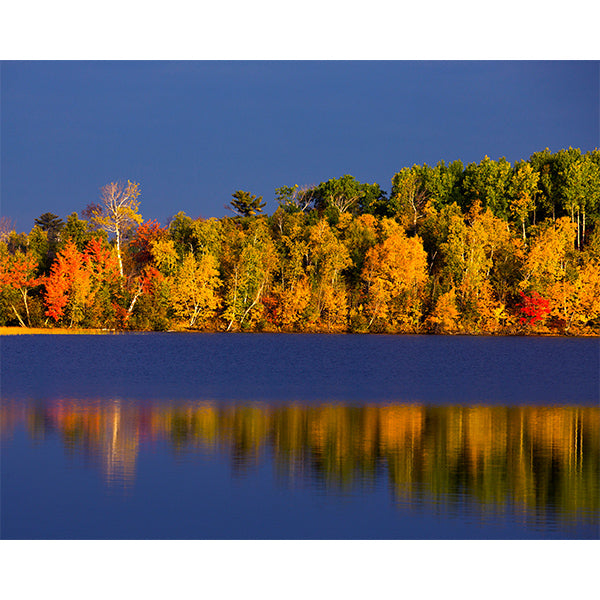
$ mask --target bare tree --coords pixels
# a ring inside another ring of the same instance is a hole
[[[0,242],[4,242],[8,240],[10,234],[14,229],[14,224],[12,220],[6,216],[2,216],[0,219]]]
[[[121,277],[123,277],[123,270],[121,254],[121,248],[123,236],[130,228],[142,222],[142,216],[138,213],[139,205],[138,198],[140,194],[138,183],[128,181],[127,185],[121,182],[112,182],[102,187],[100,196],[101,204],[94,205],[90,211],[92,222],[109,234],[115,234],[118,263]]]

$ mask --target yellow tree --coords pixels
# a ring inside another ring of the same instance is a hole
[[[388,206],[407,229],[414,232],[417,230],[418,220],[424,217],[424,210],[428,200],[429,194],[424,185],[423,179],[418,167],[415,165],[411,168],[404,168],[393,176],[392,181],[392,191],[390,200]]]
[[[550,286],[547,294],[550,301],[550,317],[557,319],[559,323],[563,324],[565,331],[569,331],[573,326],[577,332],[590,326],[597,329],[600,322],[600,261],[594,260],[576,269],[573,277],[563,277]]]
[[[402,331],[418,331],[422,314],[422,293],[427,277],[427,256],[421,240],[418,236],[409,238],[399,229],[392,233],[381,243],[367,251],[362,275],[366,285],[366,312],[370,317],[369,328],[375,320]]]
[[[570,255],[573,251],[573,247],[576,236],[576,224],[572,223],[568,217],[564,217],[553,223],[548,223],[539,228],[532,240],[531,246],[524,263],[524,276],[519,285],[520,289],[525,292],[535,292],[550,301],[550,316],[555,317],[562,325],[568,328],[571,320],[569,316],[570,310],[571,297],[574,291],[573,284],[576,275]]]
[[[456,303],[456,292],[453,286],[449,291],[443,294],[437,299],[434,310],[427,319],[427,323],[435,333],[453,333],[457,331],[460,317],[460,313],[457,308]]]
[[[524,265],[524,276],[520,285],[521,290],[531,289],[543,295],[547,293],[549,287],[565,278],[567,274],[568,254],[573,247],[576,235],[575,226],[566,216],[554,222],[546,224],[538,230],[533,240]]]
[[[578,272],[578,277],[574,285],[574,300],[573,321],[579,326],[583,327],[592,322],[596,322],[596,334],[600,323],[600,260],[593,260],[581,267]]]
[[[310,283],[304,267],[305,263],[308,259],[309,245],[306,236],[306,228],[302,211],[287,213],[279,208],[276,214],[277,233],[276,244],[279,255],[277,274],[277,279],[273,286],[273,295],[276,304],[274,320],[277,325],[286,329],[296,329],[301,326],[310,300]]]
[[[495,262],[502,255],[500,251],[507,248],[510,240],[506,224],[501,219],[494,217],[489,209],[482,212],[476,201],[468,216],[468,224],[460,215],[451,215],[447,240],[441,246],[445,264],[443,271],[443,275],[447,289],[455,287],[458,306],[462,313],[464,327],[487,330],[497,328],[499,319],[503,316],[503,307],[494,297],[490,279]]]
[[[213,318],[220,302],[216,292],[218,287],[222,285],[219,276],[217,261],[210,253],[203,254],[200,258],[196,258],[193,253],[187,253],[172,283],[171,296],[175,312],[178,316],[189,319],[189,326],[194,327],[198,321]]]
[[[136,225],[140,224],[144,220],[139,213],[139,199],[140,192],[138,183],[128,181],[126,185],[121,182],[111,182],[101,188],[101,204],[90,206],[91,219],[94,224],[115,237],[118,263],[120,276],[123,277],[122,246],[124,234]]]
[[[178,261],[178,254],[176,250],[174,241],[171,239],[158,239],[151,242],[152,255],[154,262],[162,274],[166,276],[170,276],[176,273]]]
[[[351,265],[351,261],[348,250],[344,244],[340,241],[325,219],[322,219],[309,229],[307,274],[311,283],[312,296],[311,305],[313,322],[319,322],[329,330],[342,328],[346,326],[348,308],[346,287],[342,272]]]
[[[251,222],[247,231],[243,230],[239,224],[233,223],[233,229],[225,233],[221,263],[225,276],[225,308],[223,316],[228,322],[227,331],[235,326],[246,327],[260,320],[264,313],[264,307],[261,301],[267,292],[272,276],[277,264],[277,254],[264,218],[258,218]]]

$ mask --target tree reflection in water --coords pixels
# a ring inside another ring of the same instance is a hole
[[[130,488],[134,483],[137,457],[146,444],[165,443],[177,455],[196,454],[229,456],[234,474],[246,473],[266,461],[272,461],[276,476],[282,485],[316,487],[327,492],[343,493],[389,485],[398,503],[435,504],[443,511],[477,502],[482,510],[503,511],[509,509],[531,519],[544,520],[547,513],[569,521],[583,516],[596,520],[600,506],[600,408],[565,406],[538,407],[456,406],[430,406],[404,403],[352,405],[340,403],[304,404],[219,403],[210,401],[145,403],[139,402],[61,400],[47,403],[4,400],[0,410],[2,435],[6,440],[18,426],[26,426],[32,439],[42,444],[46,436],[60,434],[67,453],[80,454],[100,466],[108,486]]]

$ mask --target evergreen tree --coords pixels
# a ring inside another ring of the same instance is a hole
[[[257,197],[257,196],[245,191],[239,190],[232,194],[233,199],[226,208],[233,211],[233,212],[242,217],[254,216],[261,213],[267,202],[262,202],[262,196]]]

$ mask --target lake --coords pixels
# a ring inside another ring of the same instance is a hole
[[[243,334],[130,333],[117,335],[13,336],[1,337],[1,538],[10,539],[599,539],[600,473],[599,339],[593,338]]]

